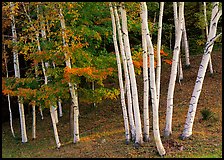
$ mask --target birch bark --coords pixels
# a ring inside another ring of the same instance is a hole
[[[76,143],[80,140],[79,135],[79,125],[78,118],[79,116],[78,101],[77,87],[76,84],[73,84],[69,82],[69,88],[72,100],[72,104],[71,106],[73,111],[74,119],[74,131],[73,133],[74,137],[73,142]],[[64,17],[62,11],[61,7],[59,10],[59,16],[62,29],[62,35],[63,45],[66,49],[68,47],[68,43],[67,45],[65,38],[66,36],[65,29],[66,29]],[[70,68],[71,68],[71,63],[70,58],[66,52],[65,53],[65,58],[66,66]]]
[[[36,114],[35,107],[35,103],[36,102],[32,103],[32,113],[33,117],[32,130],[32,138],[35,139],[36,139]]]
[[[153,128],[154,138],[157,148],[158,151],[161,156],[165,155],[165,153],[166,153],[161,141],[159,130],[159,121],[158,108],[158,104],[156,90],[155,76],[154,63],[154,51],[153,46],[149,32],[148,26],[147,13],[147,7],[146,2],[141,2],[141,11],[143,15],[142,16],[142,24],[143,26],[146,30],[146,36],[147,48],[149,53],[150,59],[150,87],[152,103],[153,113]]]
[[[142,36],[142,40],[143,64],[143,97],[143,108],[144,124],[143,135],[143,139],[146,143],[147,142],[150,140],[149,135],[149,98],[149,88],[148,71],[148,60],[146,36],[146,28],[142,25],[141,24]],[[144,17],[144,13],[142,12],[140,12],[140,16],[143,22]]]
[[[50,107],[50,113],[52,121],[54,133],[55,135],[55,139],[57,147],[58,148],[60,148],[61,144],[59,138],[56,124],[55,117],[52,111],[54,110],[52,109],[54,108]]]
[[[14,128],[13,130],[12,116],[11,106],[10,95],[9,94],[7,95],[8,101],[9,112],[10,118],[10,127],[13,137],[15,137]],[[7,60],[6,56],[5,45],[4,43],[4,49],[3,54],[5,63],[6,75],[7,79],[9,77],[8,74]]]
[[[124,47],[126,55],[128,67],[130,75],[131,88],[133,101],[134,115],[135,120],[136,134],[135,145],[137,148],[139,144],[142,144],[142,131],[140,114],[139,109],[138,95],[137,88],[136,80],[135,75],[134,68],[132,60],[130,46],[128,34],[127,25],[127,20],[125,7],[123,3],[121,3],[120,9],[121,13],[122,25],[122,30],[124,42]]]
[[[203,2],[204,10],[204,18],[205,22],[206,36],[206,40],[208,37],[208,24],[207,20],[206,7],[206,2]],[[212,65],[211,54],[209,60],[209,65],[210,73],[213,74],[213,69]]]
[[[22,102],[22,99],[18,96],[19,111],[20,117],[21,133],[22,138],[22,142],[25,143],[29,140],[27,140],[26,128],[25,119],[24,110],[24,106]],[[12,2],[10,2],[11,16],[10,14],[11,18],[11,22],[12,36],[12,40],[15,45],[17,42],[17,35],[16,31],[15,20],[13,8],[14,6]],[[15,46],[13,46],[13,56],[14,68],[15,76],[16,78],[20,78],[19,62],[18,53],[16,49],[15,50]]]
[[[174,17],[175,31],[175,43],[176,43],[178,31],[178,20],[179,22],[177,7],[178,9],[177,2],[173,2]],[[179,60],[177,67],[177,71],[179,80],[179,84],[180,82],[183,78],[183,73],[182,68],[181,59],[180,57],[178,58]]]
[[[171,133],[172,135],[172,122],[173,104],[173,99],[175,84],[177,72],[177,68],[179,60],[180,46],[181,39],[182,35],[183,23],[184,3],[185,2],[180,2],[179,7],[179,14],[178,23],[178,27],[175,45],[174,47],[172,65],[171,70],[171,74],[169,84],[167,100],[167,104],[166,119],[166,124],[164,134],[164,136],[168,137]]]
[[[187,36],[186,27],[185,22],[185,18],[182,19],[184,19],[183,22],[183,38],[182,36],[183,40],[182,39],[185,53],[185,66],[188,67],[190,66],[189,49],[189,48]]]
[[[222,34],[220,34],[217,36],[216,37],[217,27],[218,21],[222,14],[222,10],[218,10],[219,2],[213,2],[212,16],[211,17],[209,32],[206,44],[204,49],[204,53],[202,59],[201,64],[200,64],[196,80],[193,92],[191,98],[189,106],[189,108],[185,124],[183,132],[181,136],[182,139],[184,139],[191,136],[192,134],[193,124],[196,112],[197,106],[197,105],[202,88],[202,86],[206,71],[212,50],[213,49],[214,41]]]
[[[161,57],[160,52],[161,48],[161,44],[162,28],[162,24],[163,14],[164,6],[164,2],[160,2],[160,8],[159,19],[158,30],[157,45],[157,59],[156,74],[156,85],[157,93],[158,105],[159,107],[160,97],[160,83],[161,79],[160,81],[161,75]]]
[[[112,22],[113,34],[113,38],[115,51],[117,63],[118,70],[118,74],[120,90],[121,102],[123,114],[124,123],[125,131],[126,143],[127,145],[130,141],[129,126],[129,125],[127,112],[125,100],[125,96],[123,82],[122,74],[122,70],[119,51],[117,40],[116,27],[115,19],[114,14],[114,13],[111,2],[109,3],[110,7],[110,10]]]
[[[117,27],[118,33],[118,37],[120,49],[123,65],[125,80],[125,84],[127,92],[127,96],[128,110],[129,121],[130,123],[131,137],[132,141],[135,141],[136,135],[136,131],[134,119],[133,112],[132,95],[130,85],[130,79],[128,70],[127,59],[125,54],[124,45],[122,37],[122,29],[121,29],[119,16],[117,12],[117,8],[118,7],[114,6],[114,10],[115,16]]]

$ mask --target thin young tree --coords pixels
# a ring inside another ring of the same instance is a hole
[[[15,46],[17,42],[17,36],[15,23],[15,19],[14,15],[15,13],[15,8],[13,2],[10,2],[10,6],[11,12],[10,16],[11,20],[12,37],[13,47],[13,58],[14,66],[15,78],[20,78],[20,72],[19,63],[18,52]],[[20,117],[21,133],[22,138],[22,142],[25,143],[28,141],[26,131],[25,117],[24,112],[24,104],[23,106],[22,98],[18,96],[19,111]]]
[[[57,118],[57,115],[55,113],[55,108],[52,106],[50,106],[50,112],[53,126],[54,134],[56,142],[57,147],[60,148],[60,143],[58,134],[57,129],[56,123],[58,122],[56,118]],[[41,48],[39,38],[39,34],[38,29],[36,29],[32,23],[31,17],[29,15],[26,10],[24,3],[22,1],[23,7],[23,8],[27,17],[35,32],[37,45],[38,51],[41,52]],[[42,68],[44,75],[44,84],[47,85],[48,81],[47,74],[46,76],[46,71],[42,58],[41,60]],[[37,14],[39,14],[39,9],[37,4]]]
[[[190,61],[189,48],[188,39],[187,38],[187,34],[185,22],[185,18],[182,19],[184,19],[183,22],[183,33],[182,37],[183,35],[182,40],[183,38],[182,43],[183,48],[184,46],[185,56],[185,67],[188,68],[190,67]]]
[[[176,42],[178,31],[178,10],[177,12],[178,8],[177,2],[173,2],[174,17],[175,31],[175,40]],[[180,84],[181,80],[183,80],[183,76],[182,65],[181,59],[180,57],[178,58],[179,60],[177,67],[177,70],[179,81]],[[180,56],[180,54],[178,55]]]
[[[124,123],[125,131],[126,143],[128,144],[130,142],[129,125],[127,112],[125,100],[125,96],[123,82],[122,74],[122,70],[119,51],[117,40],[116,28],[116,24],[114,14],[113,8],[111,2],[109,4],[111,16],[112,22],[113,34],[113,38],[115,51],[117,63],[118,70],[118,74],[120,90],[121,102],[123,114]]]
[[[160,97],[160,83],[161,79],[160,81],[161,75],[161,54],[160,56],[161,45],[162,29],[162,24],[163,14],[164,6],[164,2],[160,2],[160,7],[159,20],[158,29],[157,44],[157,58],[156,73],[156,85],[157,93],[158,105],[159,107]]]
[[[140,114],[139,107],[138,96],[136,80],[135,75],[134,67],[131,55],[130,45],[129,40],[128,34],[127,21],[126,10],[124,5],[125,4],[121,2],[119,8],[120,8],[122,24],[122,30],[124,42],[124,48],[127,60],[128,67],[130,76],[131,87],[133,103],[134,114],[135,122],[136,133],[135,146],[137,147],[141,144],[142,144],[143,139],[142,138],[142,131]]]
[[[210,24],[209,32],[206,44],[205,45],[204,52],[201,63],[199,67],[199,68],[195,84],[193,92],[191,98],[190,102],[187,116],[186,121],[184,127],[183,134],[182,132],[181,138],[184,139],[190,137],[192,134],[193,124],[196,112],[197,106],[197,105],[202,88],[203,82],[208,64],[210,57],[214,44],[215,40],[222,34],[220,34],[216,36],[217,28],[218,21],[222,14],[222,10],[219,9],[219,2],[213,2],[213,6]]]
[[[35,108],[36,104],[35,106],[35,101],[33,101],[31,105],[32,105],[32,113],[33,117],[32,128],[32,139],[36,139],[36,113]]]
[[[146,2],[142,2],[140,3],[141,7],[142,17],[141,15],[142,20],[142,24],[146,31],[146,36],[147,48],[149,53],[150,61],[150,87],[152,104],[153,112],[153,128],[154,138],[157,148],[158,151],[161,156],[165,155],[166,152],[162,144],[159,131],[159,124],[158,105],[158,101],[156,91],[155,75],[154,64],[154,51],[153,46],[149,32],[148,26],[148,22],[147,7]]]
[[[205,24],[206,36],[206,40],[208,37],[208,27],[207,16],[206,3],[207,2],[203,2],[204,16]],[[211,56],[210,54],[209,65],[210,73],[213,74],[213,70]]]
[[[71,96],[72,100],[71,111],[73,111],[74,118],[74,122],[73,124],[74,128],[74,132],[73,132],[74,137],[73,142],[76,143],[80,140],[79,135],[79,123],[78,119],[79,115],[78,100],[77,88],[77,84],[73,84],[70,82],[68,83]],[[66,41],[66,32],[65,34],[66,29],[64,17],[62,12],[62,8],[59,4],[59,17],[61,25],[62,31],[62,39],[64,48],[68,48],[68,45]],[[65,58],[66,67],[70,68],[71,70],[71,61],[69,56],[68,53],[64,52]]]
[[[173,54],[172,64],[171,71],[171,76],[170,76],[168,92],[167,99],[167,103],[166,120],[166,124],[164,134],[164,136],[168,137],[171,133],[172,135],[172,122],[173,104],[173,100],[175,84],[177,73],[177,68],[179,61],[180,46],[182,34],[183,24],[184,5],[184,2],[179,2],[179,14],[178,23],[177,34],[175,40],[176,38]]]
[[[150,140],[149,135],[149,98],[149,88],[148,65],[148,60],[146,36],[146,28],[142,25],[141,24],[142,36],[142,44],[143,68],[143,92],[143,112],[144,122],[143,135],[143,139],[146,143],[147,142]],[[144,13],[142,12],[140,12],[141,19],[143,20],[144,18]]]
[[[128,68],[127,59],[125,54],[123,38],[122,37],[122,30],[120,24],[120,19],[117,11],[117,7],[115,6],[114,5],[114,10],[116,22],[118,34],[118,37],[120,49],[123,65],[124,74],[125,80],[125,84],[128,107],[128,113],[130,126],[131,136],[132,141],[135,141],[136,131],[134,119],[133,110],[133,105],[131,89],[130,82],[130,78]]]
[[[10,127],[13,137],[15,137],[14,128],[13,130],[12,116],[11,105],[10,96],[11,95],[7,94],[8,102],[9,111],[10,119]],[[7,57],[5,47],[5,43],[3,46],[3,54],[5,65],[6,75],[7,79],[9,77],[8,72],[7,61]]]

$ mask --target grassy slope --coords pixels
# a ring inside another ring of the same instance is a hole
[[[113,101],[109,100],[105,101],[94,108],[89,105],[80,104],[80,133],[81,141],[77,144],[73,144],[69,132],[68,106],[64,105],[64,116],[59,119],[58,130],[62,146],[60,150],[55,149],[55,143],[51,121],[48,110],[44,110],[45,119],[42,121],[38,112],[37,117],[37,140],[31,140],[32,115],[26,116],[28,138],[29,142],[22,145],[20,138],[19,119],[15,119],[13,122],[15,133],[18,138],[14,139],[11,135],[9,123],[2,123],[2,158],[11,157],[130,157],[160,157],[157,152],[155,144],[153,140],[152,127],[151,123],[153,119],[150,119],[150,132],[151,142],[142,144],[144,145],[138,149],[134,149],[133,144],[125,145],[125,140],[121,107],[119,99]],[[213,66],[216,74],[212,77],[207,74],[204,82],[203,87],[199,101],[193,131],[193,136],[188,140],[183,141],[178,139],[183,129],[190,99],[201,59],[201,55],[190,59],[192,67],[188,70],[184,70],[184,80],[181,85],[177,83],[175,88],[173,122],[173,133],[171,138],[166,139],[162,136],[162,141],[167,152],[166,157],[208,157],[213,158],[218,157],[222,157],[222,96],[222,80],[222,72],[221,63],[222,57],[221,53],[216,53],[212,55],[213,61]],[[161,135],[165,125],[166,99],[170,70],[170,66],[163,64],[162,69],[161,99],[160,106],[160,127]],[[211,119],[207,121],[200,121],[201,117],[200,110],[207,108],[211,109],[217,119]],[[140,105],[142,107],[142,77],[138,75],[138,85]],[[150,118],[152,118],[152,113],[150,110]]]

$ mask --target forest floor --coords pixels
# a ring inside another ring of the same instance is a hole
[[[101,157],[122,158],[154,158],[159,157],[153,137],[152,128],[152,112],[150,109],[150,135],[151,141],[143,144],[140,148],[135,149],[132,142],[128,145],[125,144],[125,138],[123,120],[120,99],[116,100],[105,100],[100,104],[95,107],[85,104],[80,104],[80,141],[76,144],[72,144],[72,138],[69,131],[69,116],[68,105],[63,105],[63,117],[59,118],[58,129],[59,134],[62,145],[60,149],[56,149],[56,147],[50,115],[47,109],[44,110],[44,120],[42,120],[38,111],[37,116],[37,139],[32,141],[32,114],[26,115],[26,123],[27,127],[28,143],[22,144],[20,138],[19,119],[13,119],[14,131],[18,138],[13,138],[10,129],[9,122],[2,123],[2,157],[7,158],[11,157],[15,158],[36,157],[64,157],[79,158],[83,157],[88,158]],[[167,64],[163,64],[162,68],[161,87],[161,94],[159,111],[160,129],[162,142],[166,151],[165,158],[172,157],[202,157],[211,158],[222,157],[222,52],[213,52],[212,57],[214,72],[213,76],[210,75],[208,69],[207,71],[199,101],[193,128],[193,134],[191,138],[186,140],[180,140],[179,137],[183,130],[191,96],[194,86],[199,66],[202,56],[200,55],[191,57],[191,68],[183,70],[184,76],[184,80],[180,83],[176,83],[175,87],[172,134],[169,139],[162,136],[165,124],[166,100],[171,66]],[[142,75],[138,75],[137,78],[141,115],[142,114],[143,86]],[[209,109],[212,113],[212,117],[207,120],[202,120],[201,110]],[[115,82],[115,87],[118,87],[118,81]]]

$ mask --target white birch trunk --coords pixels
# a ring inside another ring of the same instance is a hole
[[[175,31],[175,43],[176,43],[178,31],[178,21],[179,21],[177,9],[178,9],[177,2],[173,2],[174,17]],[[179,84],[182,79],[183,81],[183,75],[182,66],[181,59],[179,56],[178,60],[179,58],[179,62],[177,66],[177,71],[179,80]],[[179,55],[180,57],[180,54]]]
[[[10,95],[9,94],[7,95],[8,101],[9,112],[10,118],[10,127],[13,137],[15,137],[13,126],[12,119],[11,103],[10,99]],[[6,75],[7,79],[9,77],[8,74],[7,60],[5,52],[6,52],[5,49],[5,44],[4,47],[4,53],[3,51],[5,63]]]
[[[188,67],[190,66],[189,52],[189,48],[187,36],[186,27],[185,23],[185,19],[184,17],[183,24],[183,36],[182,34],[183,38],[182,36],[183,40],[182,39],[185,53],[185,66]]]
[[[176,38],[173,54],[173,58],[172,63],[171,74],[169,84],[167,100],[167,104],[166,119],[166,124],[164,134],[164,136],[168,137],[171,133],[172,135],[172,122],[173,104],[173,99],[175,84],[177,73],[177,68],[179,61],[180,46],[182,34],[183,24],[184,3],[185,2],[180,2],[179,9],[178,28],[177,33],[175,40]]]
[[[160,83],[161,79],[160,81],[161,75],[161,57],[160,52],[161,48],[161,44],[162,28],[162,24],[163,14],[164,6],[164,2],[160,2],[160,8],[159,19],[158,30],[157,45],[157,59],[156,74],[156,85],[157,93],[158,105],[159,107],[160,97]]]
[[[219,2],[213,2],[212,16],[211,17],[209,33],[206,45],[205,45],[203,57],[199,68],[198,73],[195,84],[193,92],[191,98],[189,106],[189,108],[185,124],[184,128],[183,133],[181,136],[182,139],[184,139],[191,136],[192,134],[193,124],[196,112],[197,106],[197,105],[202,88],[202,86],[206,71],[211,53],[213,48],[214,42],[220,34],[217,36],[216,36],[218,20],[222,14],[222,10],[219,10],[218,8]]]
[[[115,51],[117,63],[118,71],[119,84],[120,88],[121,103],[123,115],[124,122],[125,134],[126,140],[126,144],[128,144],[130,142],[129,125],[127,112],[125,100],[125,96],[123,82],[122,74],[122,70],[120,58],[118,45],[117,41],[116,26],[115,20],[114,13],[111,2],[109,3],[110,7],[110,10],[112,22],[113,34],[113,38]]]
[[[33,117],[32,130],[32,138],[35,139],[36,139],[36,117],[35,104],[32,104],[32,113]]]
[[[56,124],[55,117],[53,113],[53,109],[54,110],[51,106],[50,109],[50,113],[52,121],[53,129],[55,137],[55,141],[56,141],[57,148],[60,148],[61,144],[59,138]]]
[[[42,121],[44,118],[42,110],[42,108],[43,107],[39,106],[40,116],[41,114],[41,116]]]
[[[204,16],[205,24],[206,34],[206,38],[208,38],[208,24],[207,20],[206,7],[206,2],[203,2],[204,8]],[[209,65],[210,73],[213,74],[213,69],[212,65],[211,54],[209,60]]]
[[[147,50],[146,33],[146,28],[142,25],[141,24],[142,36],[142,49],[143,55],[143,83],[144,87],[143,92],[143,110],[144,122],[143,135],[143,139],[146,143],[147,142],[150,140],[149,135],[149,103],[148,105],[149,99],[149,88],[148,71],[148,57]],[[143,22],[144,17],[143,12],[140,12],[140,15]]]
[[[22,102],[21,103],[21,99],[18,95],[19,110],[20,118],[21,131],[22,137],[22,143],[26,143],[28,141],[26,131],[25,117],[24,110],[24,106]]]
[[[95,89],[95,85],[93,84],[95,84],[93,80],[92,82],[92,88],[93,92]],[[96,103],[94,101],[93,106],[94,107],[96,107]]]
[[[15,135],[12,122],[12,116],[11,105],[10,98],[9,94],[7,95],[8,101],[9,110],[10,118],[10,127],[13,137],[15,137]]]
[[[75,83],[74,88],[74,99],[73,97],[74,101],[74,138],[73,142],[76,143],[79,141],[80,141],[79,132],[79,120],[78,122],[79,115],[78,100],[77,86]]]
[[[146,31],[146,35],[147,47],[149,53],[150,59],[150,87],[152,103],[153,113],[153,128],[154,138],[157,148],[158,151],[161,156],[165,155],[165,153],[166,153],[161,141],[159,130],[159,121],[158,108],[158,104],[156,90],[155,76],[154,63],[154,51],[153,46],[149,32],[148,26],[148,22],[147,7],[146,2],[141,2],[142,21],[143,29],[144,27]]]
[[[177,68],[178,66],[177,70],[179,79],[179,83],[181,84],[181,82],[183,79],[183,71],[182,67],[181,54],[179,54],[179,62]]]
[[[130,75],[131,88],[133,101],[134,114],[136,131],[136,135],[135,144],[137,148],[140,143],[141,145],[143,140],[142,137],[142,131],[140,114],[139,107],[138,97],[137,86],[136,81],[134,68],[132,60],[130,47],[128,35],[127,22],[126,12],[125,7],[123,3],[121,3],[120,10],[121,11],[122,27],[124,43],[124,47],[126,55],[128,67]]]
[[[58,101],[59,113],[59,117],[62,117],[63,115],[61,101],[60,97]]]
[[[20,97],[18,96],[19,111],[20,117],[21,133],[22,138],[22,142],[25,143],[29,140],[27,140],[26,127],[25,121],[24,108],[23,103],[21,101]],[[17,51],[13,45],[13,58],[14,66],[15,76],[16,78],[20,78],[19,62],[18,55]],[[11,15],[11,22],[12,34],[12,38],[13,36],[12,40],[14,44],[17,43],[17,35],[16,33],[15,20],[13,12]],[[12,10],[13,6],[13,4],[11,1],[10,3],[10,7]]]
[[[117,8],[118,7],[114,6],[114,10],[116,21],[118,33],[118,37],[120,48],[120,49],[123,65],[125,79],[125,83],[127,94],[128,111],[129,120],[130,124],[131,136],[132,141],[135,141],[136,136],[136,132],[134,118],[133,113],[132,96],[130,85],[130,79],[128,70],[127,59],[125,54],[123,41],[122,36],[122,32],[120,24],[120,20],[117,12]]]
[[[57,107],[51,106],[52,108],[52,113],[54,116],[54,117],[56,124],[58,124],[58,120]]]
[[[77,88],[76,84],[73,84],[69,82],[68,85],[69,83],[69,88],[72,100],[72,106],[74,110],[74,125],[73,123],[74,127],[74,137],[73,142],[76,143],[80,140],[79,135],[79,123],[78,119],[79,117],[78,100]],[[65,22],[64,18],[61,7],[59,11],[59,16],[62,29],[62,35],[63,45],[64,47],[68,47],[68,46],[65,40]],[[66,66],[70,68],[71,68],[71,63],[70,58],[65,51],[64,55],[65,53],[65,58]]]

